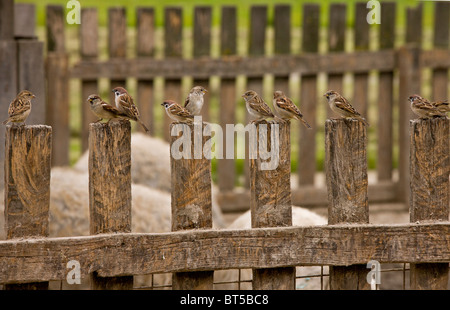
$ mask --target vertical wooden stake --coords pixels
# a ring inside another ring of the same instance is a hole
[[[335,119],[337,120],[327,120],[325,125],[326,171],[326,179],[327,185],[329,206],[328,213],[328,224],[349,223],[369,223],[368,200],[368,187],[367,164],[366,152],[367,148],[367,141],[366,128],[362,122],[355,120]],[[369,289],[370,287],[366,280],[366,276],[369,270],[363,265],[355,265],[347,267],[335,266],[330,266],[330,288],[334,290],[339,289]]]
[[[178,133],[171,137],[171,176],[172,192],[171,196],[172,214],[172,231],[191,229],[203,229],[212,228],[212,209],[211,186],[211,160],[204,157],[203,150],[203,145],[210,138],[206,136],[201,137],[205,124],[197,123],[193,124],[173,123],[170,126],[170,133]],[[201,272],[184,272],[174,273],[172,279],[172,289],[179,290],[194,289],[209,290],[213,289],[213,279],[214,271],[203,271]],[[179,148],[181,141],[186,141]],[[182,157],[179,151],[186,155]]]
[[[450,176],[450,120],[445,118],[421,120],[423,119],[411,120],[410,125],[410,180],[411,184],[410,197],[410,222],[419,222],[448,221],[449,217],[450,189],[449,174]],[[410,268],[411,275],[410,279],[411,283],[411,289],[447,289],[449,268],[448,263],[443,263],[429,264],[426,263],[422,264],[411,264]]]
[[[95,234],[119,232],[131,232],[131,125],[129,121],[112,121],[108,124],[104,123],[90,123],[89,134],[89,196],[90,218],[90,233]],[[133,276],[113,277],[98,277],[94,272],[91,277],[93,289],[133,289]]]
[[[6,129],[5,158],[5,224],[7,239],[27,237],[47,237],[49,233],[50,178],[51,161],[52,127],[42,125],[26,126],[8,125]],[[27,290],[40,289],[48,289],[48,282],[30,283],[5,285],[5,289],[23,289]]]
[[[290,179],[290,122],[271,122],[261,121],[255,123],[257,136],[257,146],[251,145],[248,148],[256,150],[257,155],[255,159],[250,158],[250,165],[251,215],[252,228],[267,227],[288,226],[292,226],[292,213]],[[274,289],[278,290],[287,289],[295,289],[295,267],[285,267],[283,268],[259,269],[253,269],[253,289],[257,290],[266,289]],[[261,147],[275,155],[266,160],[262,160],[260,151],[261,149],[260,142],[266,143],[267,148]],[[267,170],[262,169],[262,163],[270,161],[278,164]],[[278,125],[279,132],[276,136],[276,130],[272,140],[272,132],[277,129],[271,125]],[[272,149],[277,146],[271,143],[278,141],[278,150]]]

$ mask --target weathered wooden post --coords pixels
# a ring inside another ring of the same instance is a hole
[[[203,146],[209,137],[202,134],[205,127],[205,123],[184,124],[185,123],[170,123],[171,143],[171,178],[172,190],[171,197],[172,219],[172,231],[186,230],[191,229],[205,229],[212,228],[212,209],[211,186],[211,161],[205,155],[203,151]],[[194,290],[209,290],[213,289],[213,279],[214,271],[202,271],[200,272],[178,272],[173,274],[172,279],[172,288],[176,290],[183,290],[187,289]]]
[[[410,220],[412,223],[421,222],[431,222],[448,221],[449,217],[450,189],[449,174],[450,176],[450,120],[445,118],[437,118],[435,119],[418,119],[410,121],[410,182],[411,187],[410,194]],[[447,289],[449,268],[448,263],[422,263],[422,264],[410,264],[410,277],[411,289]]]
[[[326,179],[329,205],[328,210],[328,225],[344,223],[369,223],[368,193],[367,158],[366,159],[367,141],[366,128],[362,122],[355,120],[335,119],[337,120],[327,120],[325,124],[326,172]],[[368,289],[370,287],[366,280],[367,273],[371,270],[366,268],[366,265],[354,265],[349,267],[337,266],[330,266],[330,288],[334,290],[341,289]]]
[[[260,121],[255,123],[255,131],[256,135],[253,140],[250,133],[249,143],[250,155],[255,154],[250,159],[251,222],[252,228],[286,226],[292,226],[292,213],[290,179],[291,164],[290,159],[290,122],[273,122]],[[253,269],[253,289],[257,290],[266,289],[276,290],[289,289],[295,289],[295,267],[283,267],[285,268]],[[272,156],[263,156],[262,152],[268,152]]]
[[[131,232],[131,125],[129,121],[112,121],[108,123],[90,123],[89,146],[89,197],[90,219],[90,233],[95,234],[119,232]],[[133,276],[111,277],[99,277],[94,272],[91,277],[91,285],[93,289],[133,289]]]
[[[49,233],[50,178],[51,160],[52,127],[41,125],[25,126],[9,125],[6,127],[5,160],[5,212],[5,223],[6,235],[8,239],[30,237],[47,237]],[[34,283],[12,284],[5,285],[5,289],[22,289],[27,290],[48,289],[48,282],[38,282]]]

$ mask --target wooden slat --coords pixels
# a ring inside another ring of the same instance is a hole
[[[129,121],[121,121],[106,123],[94,123],[90,124],[89,145],[89,197],[90,231],[92,235],[98,234],[124,232],[131,232],[131,125]],[[133,276],[111,279],[103,278],[94,271],[91,277],[91,285],[93,289],[131,289],[133,285]]]
[[[155,42],[154,38],[155,32],[155,22],[154,9],[147,7],[141,7],[137,9],[137,57],[145,57],[152,58],[154,55]],[[139,107],[140,115],[143,122],[148,125],[149,134],[154,135],[154,123],[155,119],[154,114],[154,100],[153,96],[154,94],[153,79],[139,79],[137,82],[137,100]],[[142,132],[144,131],[142,126],[138,126],[138,130]]]
[[[193,58],[207,57],[206,58],[210,57],[211,47],[212,7],[208,6],[196,6],[194,9],[194,16],[193,39],[194,43],[193,50]],[[203,121],[210,121],[210,99],[211,93],[209,92],[204,95],[205,103],[202,108],[202,114]],[[201,86],[209,90],[209,78],[204,78],[200,79],[194,78],[193,81],[193,86]]]
[[[36,25],[36,15],[35,4],[29,3],[15,3],[14,8],[14,37],[17,39],[36,39],[35,29]]]
[[[127,32],[126,13],[126,9],[123,7],[112,7],[108,9],[108,54],[110,59],[115,59],[120,61],[126,58],[127,44]],[[110,89],[113,89],[118,86],[126,88],[126,77],[119,79],[114,79],[116,78],[110,80]],[[109,101],[113,103],[115,95],[111,90]]]
[[[328,39],[328,52],[341,52],[345,50],[346,14],[347,4],[343,3],[335,3],[330,5],[329,12]],[[345,96],[346,95],[342,93],[343,89],[343,74],[328,74],[328,89],[336,91],[341,94]],[[329,109],[327,109],[328,116],[333,115],[333,112]]]
[[[219,121],[222,128],[226,128],[226,124],[236,124],[236,78],[227,78],[220,81],[220,90]],[[232,6],[222,6],[221,33],[221,56],[231,56],[236,54],[237,38],[237,30],[236,7]],[[225,159],[225,155],[223,159],[217,159],[218,186],[220,191],[229,191],[234,189],[236,173],[235,168],[235,159]],[[223,143],[223,154],[226,154],[226,132],[224,132]]]
[[[450,15],[450,3],[446,2],[437,2],[433,5],[435,5],[434,16],[434,37],[433,39],[435,48],[449,49]],[[447,99],[448,95],[448,68],[442,68],[433,70],[432,85],[432,100],[435,101],[443,100]]]
[[[183,55],[182,50],[183,45],[182,34],[183,25],[182,8],[178,7],[165,7],[165,23],[164,27],[165,35],[165,48],[164,52],[165,58],[171,62],[181,59]],[[181,91],[181,77],[184,75],[177,75],[179,76],[166,78],[164,86],[164,99],[174,100],[180,104],[184,104],[185,97],[182,96]],[[168,142],[170,139],[170,132],[169,126],[171,122],[170,118],[164,112],[164,120],[163,131],[164,137]]]
[[[295,227],[258,228],[238,230],[202,230],[147,234],[123,233],[77,237],[21,239],[0,241],[0,283],[22,282],[31,281],[65,280],[67,275],[67,261],[76,258],[80,263],[80,272],[82,277],[93,271],[104,277],[123,275],[244,268],[258,267],[263,268],[303,265],[342,265],[367,264],[371,259],[384,263],[410,262],[425,263],[448,262],[450,255],[450,245],[447,237],[450,233],[450,226],[447,222],[437,224],[401,224],[389,225],[353,224]]]
[[[80,56],[82,60],[88,60],[95,61],[98,56],[98,35],[98,14],[96,8],[82,8],[81,10],[80,39]],[[80,104],[81,110],[81,152],[88,150],[89,129],[89,124],[96,121],[96,117],[91,111],[86,100],[90,94],[99,94],[97,78],[81,79],[81,100]],[[106,100],[110,100],[110,97],[102,99]],[[114,105],[113,101],[109,103]]]
[[[15,126],[11,125],[7,127],[5,153],[5,229],[7,239],[33,237],[47,237],[49,233],[50,180],[52,136],[52,128],[44,125],[30,126]],[[19,286],[13,285],[8,285],[4,288],[8,290],[19,289],[48,289],[48,282],[39,281],[23,284]]]
[[[183,143],[183,151],[189,158],[177,158],[178,154],[171,153],[171,176],[172,192],[171,197],[172,219],[172,231],[212,228],[212,208],[211,185],[211,160],[204,157],[202,145],[210,138],[202,135],[203,130],[206,125],[205,123],[184,124],[180,123],[172,123],[170,127],[171,132],[175,131],[179,134],[171,137],[171,151],[174,144],[189,137],[189,142],[187,154]],[[177,290],[184,289],[213,289],[213,271],[203,271],[196,273],[174,273],[172,279],[172,288]],[[200,144],[200,151],[199,153],[197,147]]]
[[[378,107],[378,120],[377,133],[378,137],[377,162],[377,177],[379,181],[392,179],[393,159],[393,115],[394,95],[393,90],[394,74],[393,70],[379,72]],[[396,2],[386,3],[382,2],[381,7],[380,41],[379,44],[382,50],[394,48],[395,41],[396,19]]]
[[[298,164],[298,174],[299,186],[313,185],[316,171],[316,134],[317,130],[316,126],[317,108],[316,110],[317,100],[317,75],[301,75],[301,86],[300,101],[301,109],[307,122],[311,125],[312,129],[308,130],[300,125]],[[305,4],[303,8],[303,19],[302,52],[307,53],[317,53],[319,45],[319,36],[320,6],[317,4]]]
[[[59,5],[46,5],[46,17],[47,39],[47,50],[53,52],[65,52],[65,38],[64,25],[65,23],[63,6]]]
[[[250,9],[250,22],[249,26],[248,49],[249,60],[258,56],[262,59],[264,59],[265,51],[267,17],[267,6],[263,5],[252,5]],[[247,83],[246,90],[253,90],[263,97],[263,83],[264,73],[256,76],[251,76],[253,70],[249,69],[242,73],[247,75]],[[248,134],[246,134],[245,143],[246,151],[245,149],[244,170],[244,188],[250,188],[250,177],[248,149]],[[246,122],[247,123],[251,120],[247,110],[245,108]]]
[[[251,175],[250,182],[251,197],[250,201],[251,215],[251,224],[252,228],[287,226],[292,225],[292,210],[290,180],[291,163],[290,158],[291,147],[290,140],[290,122],[282,122],[278,123],[274,122],[259,121],[255,123],[255,132],[257,139],[256,145],[249,146],[255,150],[255,157],[250,159],[250,171]],[[291,267],[283,267],[285,268],[267,269],[253,268],[253,289],[257,290],[266,289],[295,289],[295,268]],[[270,151],[271,157],[264,159],[261,150]],[[262,166],[271,164],[267,167]]]
[[[436,222],[449,220],[450,190],[449,192],[450,184],[449,180],[450,170],[450,120],[445,118],[423,120],[419,119],[410,122],[410,167],[411,185],[410,218],[410,222]],[[447,262],[442,264],[411,264],[411,289],[447,289],[449,277],[449,266]]]
[[[15,25],[14,16],[14,1],[12,0],[0,0],[0,40],[13,40],[14,38],[14,23]]]
[[[274,6],[274,52],[276,55],[283,54],[290,54],[291,50],[291,9],[290,5],[278,4]],[[280,90],[289,95],[289,75],[276,75],[274,78],[274,90]],[[273,98],[268,98],[268,103],[271,107],[271,99]]]
[[[368,196],[367,155],[367,135],[366,126],[361,122],[357,120],[351,120],[339,119],[337,120],[327,120],[325,126],[325,141],[326,161],[325,166],[329,205],[328,210],[328,224],[347,223],[369,223]],[[354,265],[349,267],[334,266],[330,266],[330,289],[366,289],[369,287],[366,280],[367,270],[366,265]],[[351,165],[341,164],[351,162]]]

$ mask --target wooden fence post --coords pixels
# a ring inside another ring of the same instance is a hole
[[[49,233],[50,178],[51,160],[52,128],[44,125],[20,126],[8,125],[6,129],[5,158],[5,222],[6,234],[8,239],[28,237],[47,237]],[[48,289],[48,282],[29,283],[5,285],[5,289],[16,289],[25,290]]]
[[[172,190],[171,197],[172,219],[172,231],[195,229],[205,229],[212,228],[212,209],[211,186],[211,160],[205,157],[203,153],[203,146],[209,137],[202,135],[205,123],[184,124],[182,123],[170,123],[171,143],[171,178]],[[213,279],[214,271],[202,271],[200,272],[182,272],[174,273],[172,279],[172,289],[177,290],[182,290],[191,289],[198,290],[209,290],[213,289]],[[182,145],[183,149],[182,153],[183,157],[179,156],[181,151],[178,142],[185,141]],[[178,148],[173,145],[178,143]]]
[[[256,145],[249,145],[249,148],[254,150],[255,158],[250,158],[251,221],[252,228],[286,226],[292,226],[292,211],[291,198],[290,175],[291,164],[290,159],[290,122],[272,122],[260,121],[255,123],[256,127]],[[253,269],[253,290],[270,289],[275,289],[279,290],[286,289],[290,290],[295,289],[295,267],[285,267],[281,268],[259,269]],[[262,159],[260,150],[264,150],[264,146],[261,147],[261,142],[266,144],[265,150],[269,152],[274,156],[267,159]],[[266,169],[261,165],[270,161],[275,164],[272,168]],[[278,134],[277,136],[276,125],[278,125]],[[251,144],[253,139],[249,139]]]
[[[449,177],[450,173],[450,120],[445,118],[438,118],[436,119],[418,119],[410,121],[410,179],[411,183],[410,192],[410,220],[412,223],[419,222],[430,222],[448,221],[449,217],[450,189]],[[410,269],[410,275],[411,289],[447,289],[449,273],[449,263],[424,263],[422,264],[411,264]]]
[[[326,159],[325,164],[329,206],[328,209],[328,225],[343,223],[369,223],[368,200],[368,187],[367,164],[366,152],[367,148],[367,137],[366,128],[361,121],[355,120],[335,119],[337,120],[327,120],[325,124],[325,137]],[[366,276],[369,271],[365,265],[353,265],[348,267],[336,266],[330,266],[330,288],[334,290],[341,289],[366,289],[370,288],[366,280]]]
[[[90,233],[95,234],[119,232],[131,232],[131,125],[129,121],[113,121],[108,124],[104,123],[94,123],[90,124],[89,145],[89,197],[90,219]],[[95,272],[91,275],[92,289],[133,289],[133,276],[111,277],[98,277]]]

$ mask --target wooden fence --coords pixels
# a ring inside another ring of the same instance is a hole
[[[129,289],[133,287],[133,275],[173,272],[172,288],[177,289],[213,289],[213,270],[245,268],[253,268],[253,289],[295,289],[295,266],[330,265],[330,289],[368,289],[366,264],[373,259],[381,263],[409,262],[411,267],[411,289],[447,289],[450,255],[449,193],[450,157],[450,119],[441,118],[428,120],[412,120],[409,127],[410,135],[411,224],[393,225],[369,225],[367,166],[367,128],[355,120],[327,120],[325,124],[326,142],[326,173],[329,208],[328,226],[292,227],[290,175],[290,123],[256,122],[256,131],[267,140],[259,140],[273,146],[270,132],[262,129],[263,124],[271,130],[279,126],[273,137],[279,141],[278,166],[271,170],[262,170],[260,155],[250,161],[252,228],[243,230],[212,230],[211,195],[211,161],[204,156],[200,159],[171,158],[172,190],[172,233],[131,233],[131,127],[128,121],[91,124],[89,134],[90,236],[57,238],[48,238],[49,213],[50,165],[52,130],[49,126],[6,127],[5,220],[8,240],[0,241],[0,281],[7,289],[28,288],[46,288],[50,280],[65,281],[69,271],[68,262],[77,261],[82,279],[90,275],[94,289]],[[193,136],[194,125],[180,124],[185,131],[189,127]],[[189,151],[194,152],[194,143]],[[171,139],[173,144],[178,136]]]
[[[318,103],[318,91],[333,89],[343,93],[371,123],[369,138],[375,144],[377,181],[369,186],[369,198],[371,202],[408,201],[409,174],[408,169],[409,154],[408,123],[412,116],[407,99],[409,95],[425,89],[422,74],[424,69],[432,70],[431,99],[445,99],[448,95],[448,70],[450,66],[449,37],[449,3],[436,3],[433,15],[434,32],[432,49],[422,49],[422,5],[406,8],[406,31],[402,32],[402,27],[396,19],[397,3],[381,2],[381,23],[373,32],[366,20],[367,12],[366,1],[355,5],[354,24],[350,30],[354,34],[351,43],[347,25],[349,7],[345,4],[330,4],[325,42],[321,41],[320,10],[326,8],[316,4],[304,4],[302,8],[301,39],[301,52],[297,54],[291,52],[292,37],[294,32],[291,7],[287,5],[274,5],[273,27],[269,26],[267,6],[251,6],[247,32],[248,52],[244,55],[238,53],[237,44],[242,30],[237,27],[237,7],[225,6],[221,8],[220,43],[220,57],[211,57],[212,24],[212,6],[195,7],[192,32],[193,48],[191,57],[185,58],[183,52],[183,12],[182,7],[167,7],[164,11],[163,43],[157,42],[154,8],[146,7],[136,9],[136,58],[128,57],[126,12],[124,8],[108,8],[108,60],[99,60],[99,38],[98,11],[94,8],[82,8],[79,30],[79,61],[68,67],[64,33],[65,23],[62,6],[47,6],[47,75],[49,88],[56,96],[49,97],[48,122],[55,130],[54,165],[68,164],[68,102],[67,81],[73,78],[81,80],[81,90],[69,90],[81,94],[82,125],[81,136],[83,151],[88,147],[88,124],[94,119],[84,101],[89,94],[99,92],[99,78],[110,79],[110,88],[119,85],[126,85],[130,78],[137,79],[137,89],[131,94],[136,97],[144,122],[149,124],[152,133],[159,132],[168,140],[169,119],[164,115],[164,122],[157,120],[155,110],[161,108],[155,93],[155,79],[164,79],[163,96],[183,102],[186,94],[182,93],[182,80],[190,76],[193,84],[200,84],[209,89],[213,78],[220,78],[220,87],[207,95],[203,113],[204,120],[215,121],[221,125],[237,123],[241,115],[247,115],[236,83],[240,76],[246,77],[246,89],[255,89],[259,94],[270,93],[262,84],[268,75],[274,78],[273,89],[283,90],[299,104],[313,130],[307,130],[292,123],[293,146],[298,152],[296,173],[298,181],[292,194],[293,205],[314,205],[327,203],[325,187],[314,184],[317,171],[317,142],[323,138],[323,130],[317,125],[325,119],[320,113],[322,104],[326,109],[325,99]],[[217,163],[217,181],[220,189],[219,202],[224,210],[242,210],[249,207],[250,195],[250,178],[247,161],[245,165],[243,187],[235,187],[240,176],[237,172],[235,159],[219,159]],[[273,54],[267,55],[267,34],[273,28]],[[370,76],[374,71],[378,77],[378,89],[373,92],[370,80]],[[164,44],[164,57],[155,57],[155,47],[159,44]],[[344,76],[353,77],[353,88],[343,87]],[[320,75],[327,76],[327,86],[321,90],[319,83]],[[398,168],[398,178],[393,175],[394,168]],[[319,46],[326,46],[326,52],[320,51]]]

